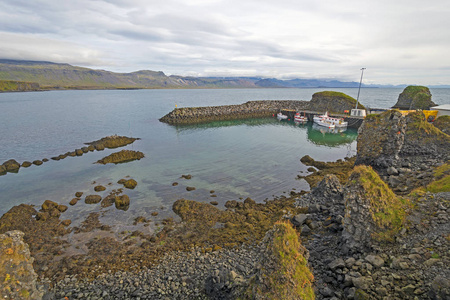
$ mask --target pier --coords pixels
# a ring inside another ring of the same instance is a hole
[[[211,106],[205,107],[196,107],[176,108],[172,111],[160,119],[161,122],[167,123],[173,125],[183,125],[203,123],[216,121],[271,117],[281,112],[287,115],[292,121],[296,112],[305,113],[309,121],[313,121],[313,116],[323,114],[326,112],[311,109],[311,101],[285,100],[266,100],[264,101],[251,101],[238,105]],[[342,114],[328,111],[330,116],[337,117],[341,117],[349,123],[348,127],[357,128],[361,125],[364,119],[363,117],[350,116],[349,114]]]

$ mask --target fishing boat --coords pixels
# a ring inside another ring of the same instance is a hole
[[[318,115],[313,117],[314,122],[320,125],[327,127],[331,124],[335,126],[333,127],[341,127],[339,128],[347,127],[348,123],[342,118],[338,118],[330,117],[326,111],[324,115]]]
[[[277,115],[277,118],[280,120],[287,119],[288,117],[289,116],[282,114],[280,111]]]
[[[306,116],[304,114],[303,116],[299,114],[301,113],[297,112],[294,117],[294,122],[302,123],[306,123],[308,120]]]

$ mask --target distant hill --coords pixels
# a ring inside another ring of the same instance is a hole
[[[9,81],[36,83],[43,89],[125,89],[158,88],[315,88],[319,87],[340,88],[348,87],[353,88],[358,87],[359,82],[343,82],[335,80],[307,79],[294,79],[290,80],[266,79],[255,77],[198,77],[168,76],[160,71],[143,70],[129,73],[117,73],[104,70],[97,70],[65,64],[42,61],[35,61],[0,59],[0,80]]]

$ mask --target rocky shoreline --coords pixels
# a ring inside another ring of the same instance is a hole
[[[132,143],[140,138],[133,138],[124,136],[112,135],[93,142],[85,143],[89,146],[79,148],[51,158],[53,160],[58,161],[70,157],[82,156],[84,154],[95,151],[101,151],[106,148],[111,149],[125,146]],[[9,173],[18,173],[21,168],[27,168],[33,165],[39,166],[50,160],[45,158],[41,160],[34,160],[33,162],[25,161],[20,164],[20,163],[13,159],[7,161],[0,165],[0,176]],[[130,161],[131,160],[143,158],[143,154],[140,152],[125,152],[125,156],[121,153],[114,158],[115,163]],[[104,158],[107,162],[109,159]]]
[[[309,177],[313,188],[310,193],[292,191],[289,197],[281,197],[258,204],[250,198],[240,201],[228,201],[222,210],[210,204],[183,199],[176,200],[172,208],[181,221],[170,218],[162,220],[160,230],[152,234],[137,231],[124,233],[120,239],[111,235],[109,227],[100,223],[97,215],[90,215],[78,228],[70,228],[70,223],[60,219],[61,213],[69,208],[48,202],[43,204],[40,211],[25,205],[14,207],[0,219],[0,233],[21,230],[35,260],[33,264],[37,277],[30,283],[47,299],[230,299],[263,299],[266,292],[274,298],[296,299],[447,299],[450,295],[450,224],[449,220],[450,204],[449,180],[450,176],[450,136],[425,121],[422,113],[418,112],[404,117],[396,111],[389,111],[378,116],[368,116],[359,131],[357,157],[331,163],[321,163],[306,157],[301,161],[318,169],[310,172],[318,178]],[[85,242],[86,253],[82,255],[63,256],[67,245],[64,235],[94,232],[97,237]],[[296,271],[307,262],[314,278],[307,275],[309,271],[303,270],[301,280]],[[8,246],[0,250],[9,255],[16,253],[14,248]],[[136,223],[148,221],[148,216],[142,216]],[[35,216],[47,213],[45,220]],[[111,195],[116,199],[123,191]],[[293,226],[298,233],[289,231]],[[282,260],[292,254],[292,259]],[[308,289],[314,287],[314,295]],[[399,181],[394,187],[394,179]],[[3,283],[6,277],[0,277]]]

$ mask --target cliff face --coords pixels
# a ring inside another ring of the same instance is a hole
[[[432,96],[428,88],[423,86],[407,86],[399,96],[397,103],[392,107],[401,110],[413,110],[418,109],[427,110],[431,107],[436,105],[431,99]]]
[[[427,122],[422,112],[415,112],[403,117],[399,111],[391,110],[379,115],[369,115],[360,128],[357,140],[357,156],[355,164],[372,166],[397,193],[407,193],[416,187],[425,185],[432,180],[432,167],[445,162],[450,158],[450,136]]]
[[[344,111],[354,109],[356,105],[356,99],[353,98],[343,93],[337,92],[327,91],[322,92],[314,93],[310,102],[310,110],[315,111],[323,112],[327,111],[330,113],[344,113]],[[357,108],[364,109],[364,106],[359,103]]]

